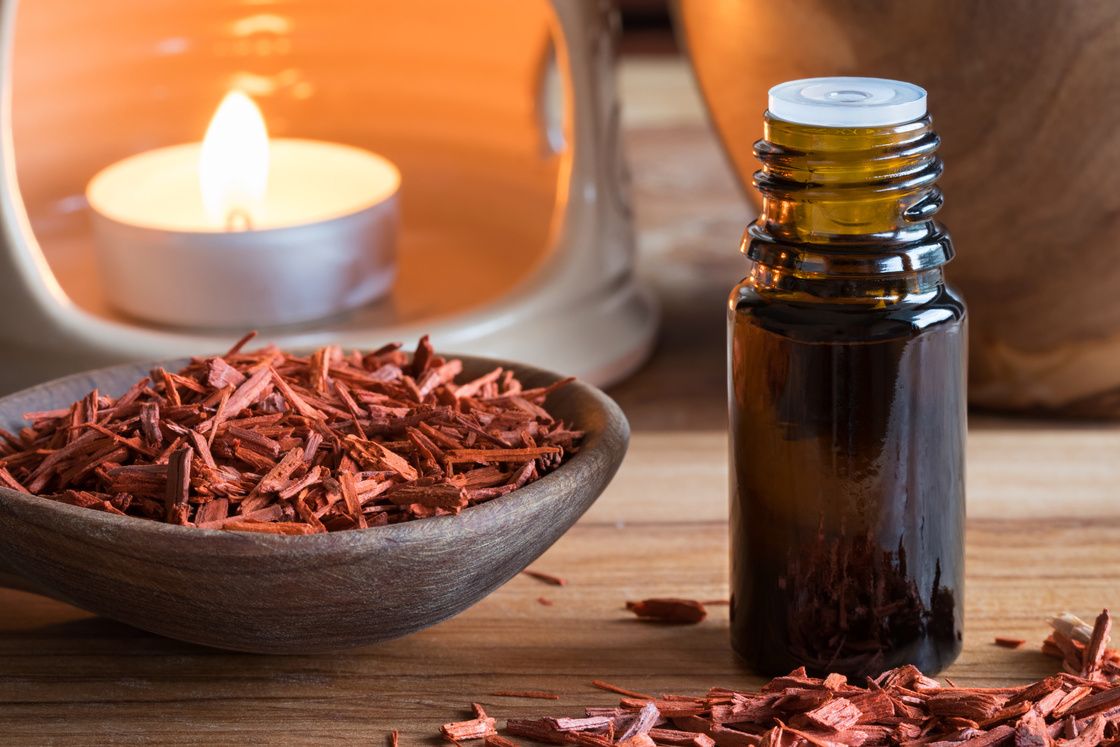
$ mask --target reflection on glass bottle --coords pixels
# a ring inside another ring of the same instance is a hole
[[[931,218],[940,206],[938,140],[924,111],[924,91],[920,114],[892,123],[887,106],[839,115],[871,122],[861,126],[802,123],[778,118],[773,97],[757,153],[764,166],[754,182],[765,198],[762,214],[748,229],[742,247],[750,262],[749,274],[732,292],[729,304],[729,360],[732,564],[732,643],[737,651],[763,673],[780,674],[802,665],[815,673],[838,672],[861,678],[907,662],[933,673],[955,660],[961,646],[964,511],[965,307],[944,281],[941,267],[953,256],[949,236]],[[861,101],[859,79],[817,79],[798,89],[843,106]],[[806,119],[830,116],[810,111]]]

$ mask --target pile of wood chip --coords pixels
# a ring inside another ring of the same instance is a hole
[[[497,368],[471,381],[455,384],[463,363],[436,356],[426,335],[412,357],[401,351],[399,342],[364,355],[329,346],[305,358],[269,346],[249,353],[241,351],[250,334],[224,356],[194,359],[177,374],[157,368],[116,400],[95,392],[65,409],[25,414],[31,425],[14,434],[0,430],[0,485],[65,503],[176,524],[218,529],[286,534],[307,534],[368,527],[449,514],[509,493],[553,469],[577,449],[583,434],[552,418],[542,406],[547,395],[571,379],[542,388],[524,390],[512,372]]]
[[[714,687],[704,696],[663,695],[657,698],[596,682],[597,686],[624,694],[617,708],[586,708],[584,716],[508,720],[506,734],[546,743],[587,745],[591,747],[655,747],[659,745],[701,747],[867,747],[895,745],[906,747],[1090,747],[1120,744],[1120,684],[1114,684],[1101,663],[1113,660],[1104,647],[1112,621],[1106,610],[1089,633],[1078,674],[1062,673],[1029,685],[1003,688],[944,687],[910,665],[887,672],[862,686],[853,685],[836,673],[822,679],[807,676],[804,668],[774,679],[757,693]],[[484,738],[487,747],[512,747],[513,741],[497,735],[496,721],[475,704],[475,719],[443,725],[441,732],[451,742]]]
[[[1091,626],[1070,613],[1064,613],[1048,620],[1054,632],[1043,642],[1042,652],[1062,660],[1065,671],[1069,673],[1115,683],[1120,681],[1120,650],[1105,647],[1109,637],[1112,622],[1106,609]]]

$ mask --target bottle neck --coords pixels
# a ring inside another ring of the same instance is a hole
[[[950,236],[932,219],[943,203],[940,189],[935,184],[943,169],[936,152],[939,142],[928,117],[901,125],[870,128],[844,128],[805,126],[776,119],[766,114],[764,137],[754,148],[763,168],[755,174],[754,185],[764,197],[760,217],[747,228],[741,251],[755,262],[750,278],[756,288],[794,300],[819,300],[881,305],[912,302],[938,290],[943,283],[941,268],[954,255]]]

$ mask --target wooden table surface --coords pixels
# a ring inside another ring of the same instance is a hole
[[[624,608],[625,601],[653,596],[727,598],[727,558],[723,300],[743,269],[736,245],[750,214],[705,123],[687,73],[677,62],[632,62],[623,71],[627,140],[633,170],[642,272],[661,295],[665,315],[661,343],[647,367],[611,392],[625,408],[635,430],[630,453],[613,484],[584,518],[533,566],[569,580],[560,588],[521,575],[460,616],[403,640],[344,653],[289,657],[234,654],[167,640],[44,598],[0,589],[0,744],[326,744],[346,740],[383,746],[388,731],[400,728],[402,744],[437,744],[439,724],[468,717],[472,700],[499,718],[582,714],[582,706],[615,704],[617,697],[589,685],[596,678],[640,691],[701,694],[714,685],[741,687],[761,684],[729,650],[726,607],[714,607],[708,620],[693,627],[638,623]],[[958,684],[1022,683],[1054,672],[1057,664],[1038,653],[1048,615],[1065,609],[1087,617],[1120,602],[1120,427],[1012,421],[973,417],[969,443],[967,577],[964,653],[946,674]],[[514,699],[489,694],[499,689],[557,692],[560,701]],[[991,644],[995,635],[1027,638],[1028,646],[1014,652]]]

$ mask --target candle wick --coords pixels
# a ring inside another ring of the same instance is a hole
[[[227,232],[240,232],[253,230],[253,222],[250,214],[246,209],[238,207],[231,210],[227,214],[225,227]]]

